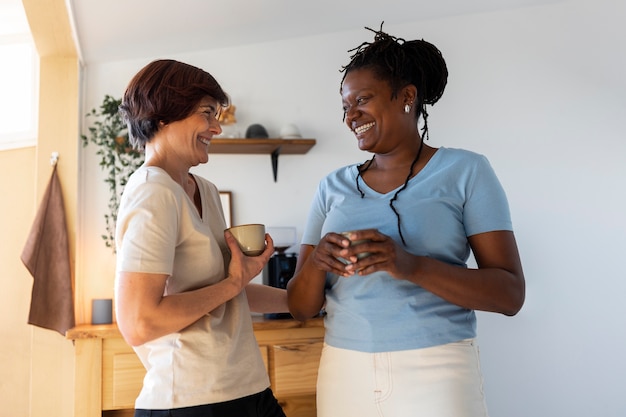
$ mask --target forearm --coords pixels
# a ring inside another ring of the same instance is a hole
[[[454,265],[429,257],[416,255],[409,253],[388,237],[374,230],[354,231],[355,239],[369,239],[373,240],[364,248],[372,254],[344,267],[349,272],[364,276],[380,271],[385,271],[395,279],[409,281],[427,290],[451,303],[470,309],[497,312],[508,315],[515,315],[523,305],[525,294],[525,282],[521,264],[514,236],[511,231],[495,231],[483,233],[467,237],[479,269],[468,269],[463,266]],[[354,256],[356,248],[351,247],[340,250],[339,257]]]
[[[282,289],[265,285],[255,284],[249,284],[246,288],[246,293],[250,310],[257,313],[275,313],[288,312],[287,293],[286,289]]]
[[[405,278],[451,303],[470,309],[501,313],[507,315],[513,315],[518,312],[524,301],[524,291],[523,278],[513,272],[500,268],[488,268],[470,269],[452,265],[426,257],[418,257],[417,261],[418,267],[412,275]]]
[[[168,334],[173,332],[177,332],[195,322],[204,316],[209,314],[237,296],[242,290],[233,284],[227,278],[215,284],[211,285],[192,291],[164,296],[159,304],[159,310],[158,319],[152,323],[152,329],[159,330],[163,334]]]
[[[305,262],[303,266],[287,284],[289,311],[297,320],[305,320],[318,315],[323,306],[325,301],[325,281],[326,273],[315,268],[311,262]]]
[[[127,342],[134,346],[139,345],[171,333],[177,332],[190,325],[236,296],[241,290],[229,280],[226,279],[215,284],[192,291],[156,297],[151,296],[149,288],[142,294],[132,289],[132,284],[121,287],[117,295],[117,318],[119,328]]]

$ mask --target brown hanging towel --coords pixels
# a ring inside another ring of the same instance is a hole
[[[72,287],[68,237],[62,191],[55,163],[52,175],[39,208],[21,256],[22,261],[34,278],[28,323],[51,330],[55,330],[64,336],[66,331],[75,326],[74,305]]]

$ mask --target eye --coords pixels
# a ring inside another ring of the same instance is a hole
[[[218,114],[212,109],[205,109],[201,111],[201,114],[208,120],[206,121],[211,121],[218,118]]]

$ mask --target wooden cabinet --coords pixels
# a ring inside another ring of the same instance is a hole
[[[121,338],[103,339],[102,362],[102,410],[111,410],[133,408],[134,402],[140,391],[145,373],[145,369],[137,356],[129,345]]]
[[[132,349],[122,338],[115,324],[111,325],[81,325],[67,331],[67,338],[74,340],[75,346],[75,416],[86,417],[97,417],[130,416],[136,398],[141,388],[145,370]],[[272,390],[284,409],[287,417],[316,417],[315,396],[318,364],[323,342],[324,329],[322,319],[316,319],[304,322],[293,320],[267,320],[260,317],[254,317],[254,332],[270,378]]]
[[[255,335],[262,352],[265,356],[272,389],[288,417],[316,417],[315,401],[316,385],[319,360],[323,344],[324,332],[323,319],[315,319],[305,322],[300,322],[293,320],[273,320],[255,323]]]
[[[306,395],[315,392],[315,388],[317,377],[319,358],[321,354],[323,342],[313,339],[295,343],[279,343],[268,346],[272,365],[269,370],[273,391],[278,398],[296,395]]]

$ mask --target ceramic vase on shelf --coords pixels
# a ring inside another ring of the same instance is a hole
[[[215,136],[218,138],[241,138],[241,132],[237,124],[231,124],[227,125],[223,125],[221,126],[222,130],[222,134]]]
[[[302,138],[299,128],[294,124],[290,123],[283,126],[280,131],[280,138],[285,139],[298,139]]]
[[[224,109],[221,113],[218,119],[223,132],[215,137],[219,138],[242,138],[242,133],[237,124],[237,121],[235,115],[236,107],[232,104]]]
[[[269,137],[268,133],[266,129],[263,125],[256,123],[258,124],[253,124],[249,126],[246,130],[245,138],[249,138],[254,139],[267,138]]]

